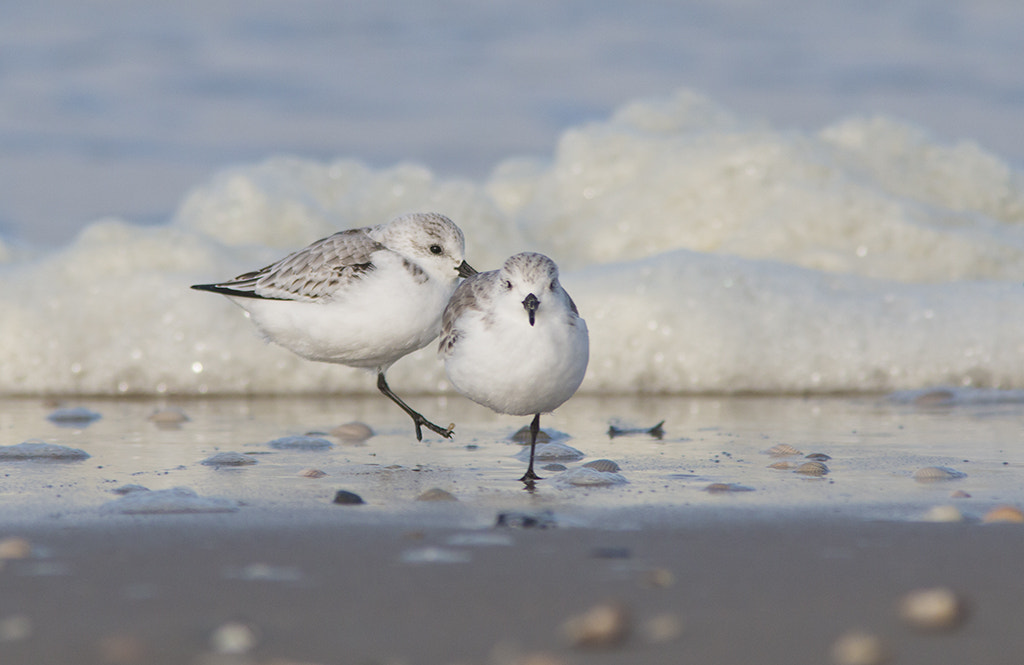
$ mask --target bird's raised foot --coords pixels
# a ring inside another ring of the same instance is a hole
[[[429,421],[422,416],[414,417],[414,422],[416,430],[416,436],[418,441],[422,441],[422,433],[421,426],[425,426],[432,431],[450,440],[453,436],[455,424],[451,422],[447,428],[443,428]]]

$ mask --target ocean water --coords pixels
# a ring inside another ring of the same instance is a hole
[[[469,262],[483,271],[519,250],[539,250],[554,258],[591,331],[591,363],[582,393],[823,393],[955,388],[1024,389],[1024,280],[1024,144],[1016,122],[1024,108],[1020,31],[1024,13],[1015,2],[780,3],[769,12],[732,0],[719,3],[650,4],[626,16],[615,4],[539,3],[478,10],[457,1],[394,18],[390,9],[334,9],[330,3],[182,3],[158,11],[121,3],[116,24],[72,3],[15,3],[4,25],[4,95],[14,109],[0,117],[0,216],[0,393],[11,395],[190,395],[373,392],[372,378],[356,370],[306,362],[262,341],[235,306],[186,287],[252,270],[337,229],[379,223],[411,209],[443,212],[464,228]],[[451,393],[432,347],[396,363],[388,378],[399,393]]]

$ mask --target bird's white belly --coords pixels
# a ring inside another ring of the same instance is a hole
[[[394,279],[383,279],[374,274],[365,279],[358,289],[336,300],[320,303],[251,299],[237,299],[238,303],[248,311],[253,322],[266,338],[309,360],[339,363],[355,367],[374,368],[387,366],[399,358],[425,346],[439,334],[442,311],[452,289],[429,282],[406,284]]]
[[[475,332],[460,339],[454,352],[446,361],[446,370],[450,380],[459,392],[473,400],[498,412],[514,415],[527,415],[550,412],[569,399],[582,382],[588,362],[588,341],[585,323],[581,320],[565,334],[558,334],[550,327],[538,325],[530,328],[523,317],[523,325],[510,329],[494,325],[488,326],[474,320]]]

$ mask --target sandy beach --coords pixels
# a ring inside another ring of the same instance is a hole
[[[425,410],[450,416],[458,423],[456,440],[415,442],[407,422],[381,398],[82,401],[59,406],[37,399],[5,400],[4,445],[32,439],[89,452],[89,459],[4,461],[0,539],[0,663],[446,664],[465,663],[846,663],[1019,662],[1024,640],[1018,628],[1023,588],[1016,570],[1024,532],[1021,524],[984,522],[995,506],[1024,504],[1019,484],[1019,405],[927,395],[915,402],[888,398],[576,398],[549,419],[549,433],[585,456],[549,469],[533,494],[519,484],[521,446],[507,438],[522,424],[455,400],[412,397]],[[916,630],[897,610],[905,593],[935,586],[954,592],[959,608],[947,626]],[[573,485],[567,473],[595,459],[612,459],[625,482]],[[565,626],[595,607],[615,610],[593,646]],[[837,640],[850,633],[872,635],[880,653],[835,655]],[[361,443],[343,442],[327,426],[350,420],[369,423],[377,434]],[[80,408],[100,416],[88,423],[62,427],[46,419],[61,408]],[[623,428],[666,420],[663,435],[608,436],[611,420]],[[290,436],[326,439],[330,449],[282,449],[270,444]],[[210,466],[203,459],[234,451],[259,461],[242,466]],[[960,476],[926,483],[913,477],[922,468],[947,468]],[[829,472],[813,477],[794,471],[816,452]],[[173,410],[189,418],[173,427],[153,423],[153,415]],[[133,504],[134,497],[170,492],[186,487],[163,504]],[[357,494],[365,503],[347,506],[333,502],[339,489]],[[801,454],[775,457],[767,452],[784,443]],[[429,489],[449,500],[422,500]]]

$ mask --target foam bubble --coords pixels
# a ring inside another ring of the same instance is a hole
[[[971,143],[941,145],[920,129],[889,118],[845,118],[816,133],[786,132],[730,112],[690,92],[627,104],[607,121],[569,129],[549,162],[510,159],[483,183],[443,179],[414,164],[379,170],[348,160],[324,163],[284,157],[225,171],[187,195],[173,221],[155,228],[112,219],[98,220],[62,249],[41,255],[7,253],[0,260],[0,394],[169,394],[374,392],[373,378],[358,370],[307,362],[262,340],[239,309],[223,298],[188,290],[190,284],[226,278],[256,268],[338,229],[380,223],[403,211],[435,210],[449,215],[466,232],[468,261],[480,270],[492,269],[518,250],[541,250],[556,260],[592,334],[591,362],[582,391],[636,392],[777,391],[795,392],[918,389],[936,385],[1024,389],[1024,288],[1018,275],[1024,252],[1024,175]],[[452,391],[430,346],[396,363],[388,380],[400,393]]]

